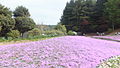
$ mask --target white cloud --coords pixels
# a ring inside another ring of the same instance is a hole
[[[18,6],[22,5],[29,9],[29,13],[30,12],[32,16],[31,16],[35,21],[35,22],[40,24],[42,22],[46,24],[58,24],[56,23],[60,21],[59,20],[62,14],[62,12],[65,6],[67,1],[70,1],[68,0],[0,0],[0,3],[4,5],[12,10],[13,10]]]

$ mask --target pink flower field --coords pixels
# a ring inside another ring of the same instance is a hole
[[[100,63],[101,62],[111,57],[120,55],[120,43],[111,41],[97,39],[81,36],[67,36],[63,37],[60,37],[46,40],[33,42],[27,43],[14,44],[2,46],[0,46],[0,68],[96,68]]]
[[[92,36],[98,38],[103,38],[107,39],[116,40],[120,41],[120,35],[117,35],[113,36]]]

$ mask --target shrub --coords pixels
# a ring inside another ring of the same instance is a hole
[[[107,32],[107,33],[111,33],[113,30],[114,29],[109,28]]]
[[[73,31],[68,31],[68,35],[77,35],[77,33]]]
[[[66,34],[65,33],[61,31],[57,30],[56,29],[56,33],[58,36],[62,36]]]
[[[35,28],[29,31],[28,32],[28,37],[38,36],[42,34],[40,30],[41,29]]]
[[[7,33],[7,37],[10,37],[14,39],[15,38],[19,38],[20,36],[20,32],[17,30],[11,30],[11,31]]]
[[[45,31],[45,34],[49,36],[60,36],[64,35],[64,32],[57,30],[53,30],[49,31]]]
[[[6,38],[4,37],[0,37],[0,42],[6,41]]]
[[[65,26],[65,25],[58,24],[55,28],[57,31],[60,31],[65,34],[63,35],[66,35],[67,30]]]

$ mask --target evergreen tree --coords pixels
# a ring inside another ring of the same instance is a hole
[[[104,4],[108,1],[106,0],[97,0],[96,5],[94,9],[94,12],[92,16],[91,14],[91,18],[93,22],[94,26],[97,26],[95,28],[97,32],[102,32],[107,31],[108,27],[108,24],[105,12],[104,13],[105,7],[105,5]]]
[[[82,31],[81,26],[83,21],[84,23],[85,20],[90,21],[90,18],[89,17],[94,13],[92,13],[94,5],[94,1],[92,0],[71,0],[69,4],[68,2],[63,13],[62,20],[61,18],[61,23],[67,27],[67,31],[69,31],[70,30],[79,32]]]
[[[120,0],[108,0],[108,3],[107,1],[105,5],[106,7],[105,11],[109,20],[109,24],[113,29],[113,30],[117,28],[120,28]]]
[[[71,19],[73,15],[72,14],[74,6],[74,0],[71,0],[70,3],[67,3],[65,8],[63,12],[63,15],[61,19],[61,24],[65,25],[67,29],[67,30],[71,30],[72,24],[72,23]]]

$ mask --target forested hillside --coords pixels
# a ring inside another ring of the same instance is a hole
[[[111,30],[117,29],[120,28],[120,0],[71,0],[71,1],[67,3],[63,12],[63,14],[61,18],[61,22],[60,23],[66,26],[68,32],[70,30],[78,32],[87,33],[105,32]]]

